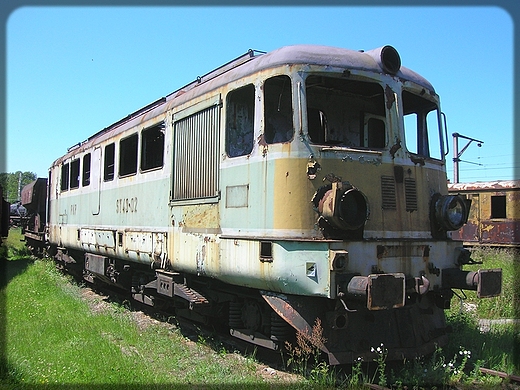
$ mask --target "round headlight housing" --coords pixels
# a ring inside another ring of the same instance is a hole
[[[435,203],[435,217],[438,223],[446,230],[450,231],[460,229],[467,221],[469,211],[465,201],[461,196],[455,195],[440,196]]]
[[[369,216],[369,209],[367,200],[364,194],[347,182],[335,182],[330,185],[320,188],[316,193],[312,201],[321,217],[327,221],[327,223],[335,229],[346,231],[356,231],[363,228]]]
[[[361,228],[366,222],[368,215],[368,205],[365,196],[358,190],[354,188],[350,188],[342,193],[339,199],[337,210],[337,216],[341,221],[340,225],[347,230],[355,230]]]

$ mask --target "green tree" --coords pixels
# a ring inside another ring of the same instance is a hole
[[[4,190],[4,197],[9,203],[14,203],[19,200],[19,191],[26,185],[37,179],[37,175],[32,172],[24,172],[18,171],[14,173],[0,173],[0,185]]]

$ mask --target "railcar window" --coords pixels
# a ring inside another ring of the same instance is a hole
[[[495,196],[491,196],[491,217],[492,219],[499,218],[506,218],[506,196],[504,195],[499,195]]]
[[[115,145],[116,144],[112,143],[105,147],[104,162],[104,181],[110,181],[114,179],[114,175],[115,169],[114,171],[115,163]]]
[[[265,140],[268,144],[286,142],[290,141],[294,135],[292,100],[291,81],[288,76],[276,76],[265,81],[264,88],[264,122],[265,126],[264,135]]]
[[[79,188],[80,176],[80,159],[76,159],[71,162],[70,167],[70,189]]]
[[[82,182],[83,187],[90,185],[91,162],[91,154],[87,153],[83,158]]]
[[[164,123],[160,124],[147,129],[143,130],[141,135],[142,139],[141,154],[141,159],[140,166],[142,171],[144,171],[159,168],[163,166],[164,152],[164,144],[165,136]]]
[[[135,174],[137,171],[137,164],[138,142],[138,137],[137,133],[134,134],[120,141],[119,158],[119,176],[125,176]]]
[[[404,89],[402,95],[406,146],[408,151],[414,154],[421,156],[442,159],[441,136],[441,130],[439,122],[438,108],[435,103],[423,97],[405,90]]]
[[[235,157],[247,155],[251,153],[253,149],[254,139],[254,112],[255,90],[254,85],[249,85],[230,92],[227,96],[226,123],[226,151],[229,157]]]
[[[61,186],[60,184],[61,191],[67,191],[69,188],[69,163],[65,163],[67,164],[63,164],[61,168]]]
[[[307,116],[307,131],[311,142],[316,144],[352,147],[384,148],[386,144],[386,127],[384,93],[382,86],[376,83],[363,81],[314,75],[310,75],[306,80]]]

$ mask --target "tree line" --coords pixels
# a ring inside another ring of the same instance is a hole
[[[28,184],[37,179],[37,174],[33,172],[24,172],[19,171],[12,173],[0,173],[0,186],[4,189],[3,194],[6,201],[10,203],[15,203],[20,200],[20,192],[23,187]]]

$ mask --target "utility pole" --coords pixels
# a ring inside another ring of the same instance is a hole
[[[454,168],[454,183],[459,183],[459,164],[461,155],[462,155],[473,141],[476,142],[478,147],[481,147],[484,142],[473,138],[462,135],[458,133],[453,133],[453,145],[454,149],[453,153],[454,157],[453,156]],[[458,138],[463,138],[469,141],[468,142],[459,153],[458,149]]]
[[[19,174],[18,183],[18,188],[17,201],[20,201],[21,199],[21,185],[22,177],[22,173],[20,170]]]

